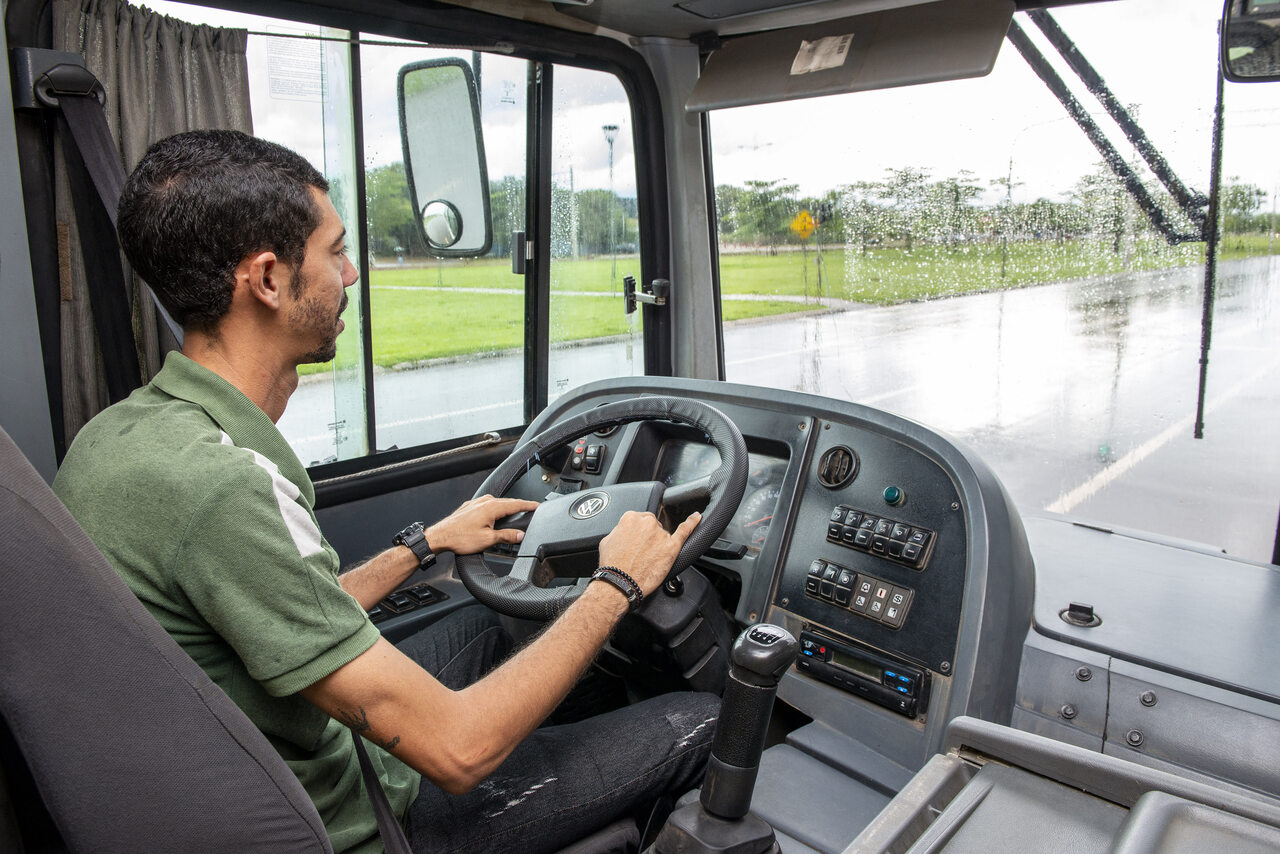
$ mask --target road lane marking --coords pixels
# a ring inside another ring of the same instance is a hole
[[[801,355],[810,352],[812,348],[802,348],[793,350],[773,353],[733,360],[728,362],[726,366],[736,366],[755,362],[790,357],[790,356]]]
[[[1049,512],[1067,514],[1127,473],[1158,450],[1194,427],[1195,416],[1191,415],[1180,420],[1133,450],[1074,489],[1064,494],[1045,508]],[[1231,386],[1221,395],[1205,402],[1205,416],[1241,394],[1244,390],[1280,365],[1280,360],[1274,360]]]
[[[872,405],[888,399],[912,392],[922,387],[925,383],[917,383],[877,395],[865,398],[854,400],[853,402],[865,405]]]
[[[378,430],[394,428],[440,419],[473,414],[480,412],[515,406],[521,406],[523,402],[518,399],[459,410],[409,418],[377,425]]]
[[[432,414],[385,423],[376,424],[378,430],[390,429],[429,421],[466,415],[497,409],[522,405],[522,400],[512,400],[465,409]],[[333,440],[333,432],[326,433],[297,439],[292,442],[301,443]]]

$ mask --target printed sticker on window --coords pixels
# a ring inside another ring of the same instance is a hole
[[[793,76],[840,67],[845,63],[855,34],[825,37],[812,41],[802,41],[789,73]]]

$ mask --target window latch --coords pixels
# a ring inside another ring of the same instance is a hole
[[[625,309],[626,315],[636,312],[637,302],[657,306],[666,306],[670,287],[670,280],[661,278],[656,279],[650,284],[646,284],[637,289],[637,284],[633,276],[628,275],[623,278]]]
[[[528,243],[526,233],[522,231],[512,231],[512,273],[518,275],[524,275],[527,270],[527,262],[532,259],[532,246]]]

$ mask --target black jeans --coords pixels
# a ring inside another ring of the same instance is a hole
[[[414,852],[519,852],[525,854],[555,851],[666,794],[677,795],[696,785],[705,769],[719,709],[719,697],[702,693],[667,694],[574,723],[538,728],[488,777],[466,795],[449,795],[426,779],[406,818],[406,830]],[[476,605],[455,612],[397,646],[451,689],[458,689],[476,680],[511,652],[512,640],[492,612]]]

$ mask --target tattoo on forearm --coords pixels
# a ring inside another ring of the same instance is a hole
[[[339,717],[344,724],[360,735],[368,739],[386,751],[392,752],[400,741],[400,736],[394,736],[390,739],[385,741],[379,739],[371,734],[371,725],[368,720],[367,713],[363,707],[358,707],[358,713],[343,709],[338,710]]]

